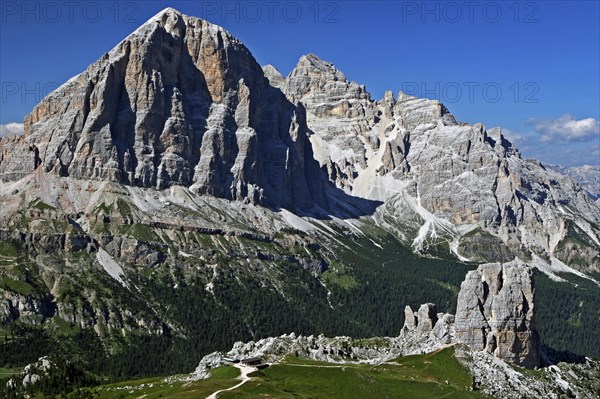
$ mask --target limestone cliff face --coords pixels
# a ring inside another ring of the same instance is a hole
[[[172,9],[166,9],[147,22],[83,72],[46,97],[25,119],[25,135],[17,141],[1,141],[0,176],[3,180],[17,180],[37,168],[80,179],[108,180],[137,186],[161,188],[177,185],[191,186],[194,191],[219,197],[276,206],[303,207],[322,200],[317,164],[313,159],[303,110],[290,103],[280,91],[270,86],[261,69],[245,46],[223,29],[202,20],[184,15]]]
[[[322,60],[312,53],[301,57],[295,68],[287,77],[282,90],[291,101],[301,103],[306,109],[308,117],[308,124],[315,134],[311,136],[311,140],[316,159],[326,168],[332,182],[350,193],[359,169],[367,167],[367,148],[379,146],[377,136],[369,135],[371,126],[375,123],[377,110],[364,86],[347,80],[344,74],[332,64]]]
[[[316,159],[327,170],[330,182],[352,195],[386,202],[377,218],[381,224],[393,229],[417,250],[425,250],[427,240],[442,237],[449,242],[456,240],[454,254],[473,260],[490,262],[511,259],[518,256],[527,261],[538,255],[546,259],[552,256],[581,271],[600,270],[600,257],[595,257],[600,247],[600,207],[572,180],[546,168],[537,161],[523,159],[515,146],[506,139],[499,128],[487,129],[482,125],[461,123],[438,101],[414,97],[400,92],[396,99],[389,90],[380,101],[373,101],[364,86],[350,81],[335,66],[311,54],[301,58],[282,86],[279,79],[278,84],[291,101],[301,103],[306,109],[308,126],[313,133],[310,138]],[[574,261],[573,255],[562,250],[574,234],[581,235],[593,251]],[[504,254],[489,251],[490,234],[464,237],[465,233],[476,229],[489,232],[503,249]]]
[[[478,269],[468,273],[459,293],[455,321],[455,339],[466,344],[474,350],[485,350],[510,363],[530,368],[540,365],[540,340],[534,324],[534,289],[531,270],[520,261],[516,260],[508,263],[483,264]]]

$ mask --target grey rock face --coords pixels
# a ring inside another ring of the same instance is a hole
[[[234,200],[244,200],[272,206],[305,207],[320,201],[321,189],[317,163],[313,160],[303,110],[292,105],[279,90],[270,85],[262,70],[245,46],[223,29],[202,20],[184,15],[172,9],[166,9],[147,22],[83,72],[46,97],[25,119],[25,134],[20,138],[0,141],[0,177],[4,180],[17,180],[37,168],[80,179],[106,180],[139,186],[163,188],[175,185],[191,186],[197,192]]]
[[[484,263],[487,262],[508,262],[516,257],[500,237],[492,235],[484,230],[478,229],[461,238],[458,248],[459,253],[472,261]]]
[[[283,90],[291,101],[300,103],[306,108],[308,128],[314,133],[310,138],[316,159],[327,170],[330,181],[350,194],[383,202],[387,205],[380,213],[379,222],[393,230],[417,251],[424,250],[424,240],[445,234],[447,242],[456,239],[460,244],[466,227],[483,229],[493,237],[476,241],[467,236],[464,243],[453,250],[456,255],[476,261],[504,261],[515,256],[528,260],[534,252],[567,260],[554,254],[557,244],[571,231],[561,227],[569,219],[580,225],[593,243],[600,243],[600,231],[595,227],[600,219],[600,208],[584,191],[569,178],[549,170],[536,161],[522,159],[520,153],[502,134],[500,129],[487,129],[482,125],[461,123],[438,101],[414,97],[400,92],[397,99],[388,91],[380,101],[372,101],[364,86],[348,81],[343,73],[330,63],[310,54],[301,58],[286,80]],[[585,262],[572,262],[572,267],[588,270],[600,270],[600,258],[585,255]],[[489,250],[487,243],[494,237],[501,241],[502,253]],[[574,212],[563,212],[566,206]]]
[[[540,340],[534,324],[534,291],[531,270],[519,260],[503,264],[484,264],[477,269],[468,273],[459,293],[455,323],[456,340],[465,344],[477,351],[484,350],[510,363],[530,368],[540,365]]]
[[[436,339],[445,344],[449,344],[452,342],[454,331],[454,325],[455,319],[454,315],[448,314],[442,314],[438,319],[434,327],[433,328],[432,333]]]
[[[282,88],[285,84],[285,78],[281,74],[274,66],[270,65],[266,65],[262,67],[265,76],[269,81],[272,86],[278,88]]]
[[[37,324],[41,324],[44,320],[52,317],[56,312],[55,305],[52,301],[52,297],[49,295],[39,296],[25,295],[8,291],[0,291],[0,320],[5,323],[18,320],[28,323]]]
[[[440,102],[399,93],[396,99],[389,90],[380,101],[374,101],[364,86],[351,81],[333,65],[312,54],[302,57],[286,79],[271,65],[261,68],[243,44],[219,27],[168,8],[147,22],[97,61],[44,99],[26,118],[24,136],[0,139],[0,181],[15,181],[36,172],[160,189],[180,185],[200,194],[270,206],[305,210],[316,204],[331,211],[339,201],[326,194],[320,173],[325,172],[329,181],[352,196],[384,202],[375,220],[417,251],[427,251],[430,238],[445,241],[457,257],[477,261],[505,261],[516,256],[528,261],[534,258],[558,260],[582,271],[600,271],[600,207],[572,179],[547,169],[537,161],[522,159],[517,149],[497,130],[459,122]],[[477,229],[490,235],[466,236]],[[572,238],[584,235],[584,246]]]
[[[418,322],[417,327],[417,331],[422,334],[430,333],[438,320],[437,311],[437,306],[432,303],[427,303],[421,305],[417,313]]]
[[[567,167],[560,165],[544,165],[548,168],[559,173],[570,177],[575,181],[580,184],[583,189],[586,190],[591,197],[596,200],[600,199],[600,166],[585,165],[580,167]]]
[[[400,336],[406,339],[416,345],[423,345],[423,347],[431,347],[431,345],[443,345],[450,344],[453,338],[454,324],[454,316],[450,314],[437,313],[437,306],[432,303],[427,303],[421,305],[416,314],[409,305],[405,307],[405,320],[401,331]]]
[[[370,135],[370,128],[375,122],[377,110],[364,86],[347,80],[344,74],[332,64],[322,60],[312,53],[301,57],[293,71],[288,75],[283,91],[292,102],[300,102],[306,109],[308,126],[315,134],[310,138],[315,156],[321,166],[327,169],[330,180],[338,186],[350,192],[358,173],[357,167],[367,168],[367,152],[370,146],[378,146],[377,137]]]
[[[411,331],[415,330],[417,325],[417,319],[411,307],[407,305],[405,308],[405,314],[404,329]]]

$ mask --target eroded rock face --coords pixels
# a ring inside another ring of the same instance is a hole
[[[413,312],[410,306],[405,306],[405,321],[400,336],[414,342],[425,341],[436,344],[446,345],[452,343],[453,334],[454,316],[450,314],[437,313],[437,306],[432,303],[427,303],[421,305],[417,312]]]
[[[478,269],[468,273],[459,293],[455,323],[455,332],[456,340],[466,344],[474,350],[480,351],[484,350],[504,360],[517,365],[530,368],[538,366],[540,362],[540,340],[534,324],[534,289],[531,269],[518,260],[502,264],[498,263],[481,265]]]
[[[351,196],[385,202],[375,221],[418,251],[428,251],[427,240],[440,238],[455,245],[450,246],[457,257],[477,261],[505,261],[516,256],[528,261],[536,254],[547,260],[552,256],[582,271],[600,271],[600,229],[600,206],[569,178],[545,168],[540,162],[522,159],[517,149],[503,135],[500,129],[486,129],[483,125],[460,123],[441,102],[388,91],[381,100],[374,101],[364,86],[349,80],[338,68],[313,54],[303,56],[286,79],[271,65],[261,68],[245,46],[222,28],[168,8],[149,20],[95,63],[45,98],[25,119],[24,137],[0,139],[0,181],[16,181],[35,172],[50,172],[57,175],[162,189],[179,185],[210,196],[291,209],[309,209],[315,204],[330,211],[338,200],[325,193],[322,176]],[[465,232],[480,229],[492,236],[465,236]],[[583,247],[574,247],[572,236],[585,236]],[[489,242],[498,243],[501,251],[490,250]]]
[[[411,307],[407,305],[405,308],[405,315],[404,328],[411,331],[416,329],[417,323],[417,319]]]
[[[440,101],[416,97],[400,92],[396,99],[389,90],[380,101],[373,101],[364,86],[348,80],[338,68],[311,53],[301,58],[282,86],[279,78],[275,84],[282,89],[291,101],[300,103],[306,108],[308,128],[314,133],[310,137],[315,157],[328,174],[330,182],[352,195],[385,202],[387,207],[376,218],[384,226],[392,218],[391,228],[418,252],[425,249],[424,240],[441,235],[458,237],[459,244],[454,254],[479,262],[507,261],[517,256],[526,261],[534,254],[553,255],[579,270],[600,270],[600,258],[578,251],[573,255],[556,251],[557,243],[573,232],[573,228],[562,228],[566,220],[572,220],[584,230],[584,234],[594,246],[600,244],[600,232],[596,226],[600,220],[600,208],[582,189],[571,180],[546,168],[537,161],[523,159],[518,150],[498,128],[487,129],[481,124],[460,123]],[[465,225],[490,232],[489,237],[462,237]],[[577,209],[573,213],[563,212],[564,208]],[[583,254],[580,261],[574,260],[579,253]],[[493,248],[488,247],[491,240],[496,241]]]
[[[34,324],[41,323],[45,320],[52,317],[57,312],[51,295],[32,295],[7,291],[0,291],[0,321],[6,323],[18,320],[28,323]]]
[[[274,66],[270,65],[265,65],[262,69],[270,84],[275,87],[280,88],[285,84],[285,79],[281,73]]]
[[[421,305],[417,313],[418,322],[417,327],[417,331],[423,334],[431,332],[438,320],[437,311],[437,306],[432,303],[427,303]]]
[[[244,200],[276,207],[302,208],[321,201],[321,184],[318,175],[318,164],[313,160],[303,109],[295,106],[277,89],[270,85],[261,68],[244,45],[220,27],[169,8],[156,15],[83,72],[46,97],[25,119],[24,137],[0,140],[0,179],[16,181],[39,167],[50,173],[82,179],[106,180],[137,186],[163,188],[175,185],[185,185],[200,193],[235,200]]]
[[[449,344],[452,342],[454,331],[454,325],[455,319],[454,315],[448,314],[438,314],[438,319],[432,331],[433,336],[440,342],[445,344]]]

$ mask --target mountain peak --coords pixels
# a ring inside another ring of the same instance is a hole
[[[320,201],[321,182],[317,179],[319,166],[312,156],[300,110],[264,79],[264,72],[244,45],[221,27],[166,7],[150,19],[70,82],[45,98],[25,119],[24,148],[35,147],[41,156],[31,158],[26,166],[15,157],[0,159],[3,172],[30,173],[39,166],[46,171],[73,178],[110,181],[129,185],[162,189],[175,185],[188,187],[196,192],[222,198],[247,201],[275,207],[307,208]],[[55,126],[68,126],[58,135],[51,134]],[[57,109],[49,104],[61,103]]]
[[[269,80],[270,84],[275,87],[280,88],[285,84],[285,78],[280,72],[277,68],[269,64],[262,67],[265,76]]]
[[[308,68],[314,70],[314,69],[331,72],[335,73],[339,71],[333,64],[322,59],[313,53],[309,53],[309,54],[301,56],[297,64],[295,69],[306,69]]]
[[[302,56],[301,55],[300,61],[307,61],[314,64],[324,63],[325,64],[331,64],[321,59],[320,57],[313,53],[309,53]]]
[[[183,15],[181,12],[176,9],[172,7],[167,7],[165,8],[156,14],[156,16],[158,16],[166,14],[172,14]]]
[[[301,56],[297,64],[288,76],[288,80],[296,76],[309,76],[312,78],[317,78],[332,81],[346,82],[347,80],[346,76],[331,63],[323,60],[313,53],[309,53],[309,54]]]
[[[171,7],[166,7],[150,18],[144,23],[139,28],[149,25],[153,24],[154,22],[158,22],[164,20],[166,16],[167,17],[182,17],[185,15],[184,14],[177,10]]]

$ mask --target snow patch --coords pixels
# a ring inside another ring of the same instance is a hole
[[[369,238],[369,242],[370,241],[377,247],[381,249],[383,249],[383,247],[379,244],[373,240]]]
[[[460,237],[457,236],[449,243],[450,249],[453,254],[456,255],[459,260],[464,262],[468,262],[471,261],[467,258],[461,255],[458,251],[458,249]]]
[[[306,232],[312,231],[316,229],[313,225],[304,219],[300,217],[285,209],[282,209],[279,213],[280,215],[287,224],[296,229],[301,231]]]
[[[425,239],[430,236],[434,237],[438,237],[438,231],[454,236],[458,235],[453,225],[449,222],[436,216],[423,207],[421,203],[419,192],[417,187],[417,197],[416,199],[409,195],[404,190],[403,194],[404,198],[409,205],[425,222],[421,227],[417,236],[414,240],[412,246],[414,249],[418,250],[422,249],[422,246]]]
[[[129,288],[127,284],[123,278],[125,274],[121,266],[113,259],[111,255],[107,253],[103,248],[99,248],[97,253],[96,258],[98,262],[109,275],[116,280],[122,285],[127,288]]]
[[[532,254],[532,260],[528,263],[531,267],[535,267],[544,273],[550,278],[555,281],[564,282],[565,280],[557,275],[559,273],[571,273],[583,278],[587,279],[595,283],[600,287],[600,283],[591,277],[568,266],[558,259],[553,256],[550,256],[550,263],[549,263],[535,254]]]

